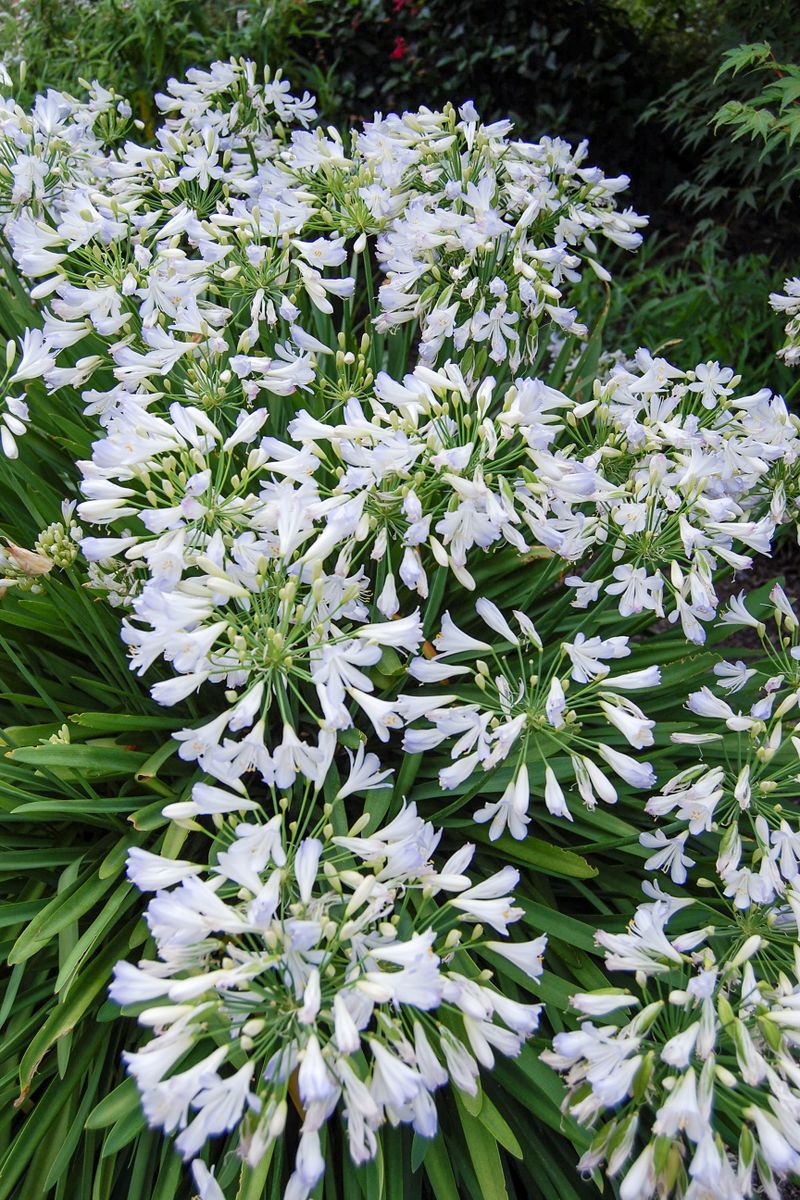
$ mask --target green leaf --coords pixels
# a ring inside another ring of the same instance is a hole
[[[33,1037],[20,1062],[19,1076],[22,1093],[26,1094],[36,1071],[45,1055],[58,1039],[73,1029],[100,992],[109,982],[113,965],[126,954],[131,931],[130,925],[99,954],[80,976],[66,998],[55,1006],[42,1026]]]
[[[414,1132],[412,1140],[411,1153],[411,1169],[413,1173],[417,1172],[424,1161],[431,1145],[431,1139],[424,1137],[418,1133]]]
[[[142,763],[136,772],[135,777],[137,781],[144,781],[148,782],[157,777],[159,771],[165,762],[178,751],[179,745],[177,741],[170,739],[164,743]]]
[[[141,1108],[138,1104],[134,1109],[119,1118],[104,1140],[100,1158],[107,1158],[125,1147],[146,1127],[146,1119]]]
[[[468,1111],[464,1104],[464,1097],[460,1091],[455,1090],[456,1105],[464,1134],[470,1159],[480,1188],[481,1200],[508,1200],[508,1196],[503,1169],[496,1138],[482,1122]]]
[[[256,1168],[250,1168],[243,1164],[241,1171],[239,1187],[236,1196],[236,1200],[261,1200],[265,1193],[265,1188],[276,1144],[272,1142]]]
[[[430,1141],[423,1165],[434,1195],[435,1200],[461,1200],[442,1135],[440,1134]]]
[[[112,851],[114,871],[108,870],[105,878],[99,874],[91,876],[88,880],[76,882],[54,897],[33,919],[16,941],[8,956],[8,963],[14,964],[26,961],[48,944],[55,935],[89,911],[116,883],[116,874],[124,864],[130,843],[122,839]]]
[[[102,1055],[96,1055],[94,1065],[83,1082],[81,1099],[74,1118],[62,1141],[57,1147],[57,1152],[52,1161],[44,1187],[48,1190],[55,1185],[68,1167],[76,1152],[82,1136],[86,1114],[90,1109],[106,1065]]]
[[[139,1095],[135,1080],[130,1076],[116,1088],[106,1096],[92,1109],[85,1122],[85,1128],[89,1130],[103,1129],[113,1125],[140,1105]]]
[[[484,1095],[483,1103],[479,1115],[479,1119],[496,1141],[501,1145],[511,1154],[518,1159],[523,1159],[523,1152],[518,1140],[510,1127],[497,1108],[488,1096]]]
[[[135,773],[148,759],[148,755],[120,747],[82,744],[54,744],[48,743],[40,746],[19,748],[7,753],[7,757],[16,762],[42,768],[68,768],[78,772],[86,771],[106,776]]]
[[[24,1125],[4,1156],[0,1168],[0,1200],[5,1200],[11,1193],[20,1176],[29,1169],[28,1164],[34,1157],[40,1144],[69,1100],[72,1092],[83,1079],[85,1071],[101,1042],[102,1036],[98,1031],[84,1039],[71,1065],[69,1080],[54,1079],[37,1101],[26,1120]]]
[[[69,723],[90,729],[96,733],[122,733],[181,729],[183,722],[174,718],[161,716],[137,715],[125,713],[93,712],[82,712],[69,715]]]
[[[470,838],[484,844],[505,861],[519,863],[541,873],[566,878],[588,879],[595,877],[599,871],[584,858],[574,852],[531,836],[519,842],[505,834],[492,842],[486,827],[471,825]]]

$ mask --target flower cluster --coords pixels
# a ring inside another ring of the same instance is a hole
[[[471,102],[456,110],[394,117],[366,125],[357,147],[379,182],[390,186],[410,175],[414,191],[400,214],[379,237],[376,251],[387,278],[380,293],[382,312],[376,327],[382,332],[419,318],[422,361],[432,363],[446,343],[456,351],[472,350],[466,361],[504,363],[508,358],[512,371],[535,352],[536,333],[543,319],[576,336],[586,332],[574,309],[563,305],[562,286],[578,279],[585,260],[603,281],[611,277],[596,259],[600,237],[632,251],[642,242],[639,230],[647,221],[630,210],[618,212],[614,198],[629,185],[626,175],[608,180],[599,169],[583,166],[589,145],[583,142],[576,150],[557,137],[530,144],[508,140],[512,124],[505,120],[485,127]]]
[[[626,694],[659,686],[660,672],[657,666],[610,675],[610,662],[631,655],[628,637],[589,637],[578,631],[573,641],[545,647],[528,615],[514,611],[515,631],[494,603],[482,598],[475,607],[485,625],[504,640],[496,646],[462,631],[446,612],[431,655],[412,660],[408,673],[424,683],[444,680],[462,703],[446,703],[432,696],[424,713],[429,725],[406,730],[403,747],[414,754],[452,741],[451,764],[441,770],[438,780],[443,789],[457,787],[477,771],[490,772],[510,758],[513,764],[511,778],[500,799],[486,804],[474,815],[477,822],[490,822],[489,839],[497,839],[507,826],[514,838],[525,837],[530,799],[528,762],[544,767],[544,803],[550,815],[572,820],[567,800],[549,758],[566,755],[583,802],[592,809],[600,799],[609,804],[617,801],[617,791],[605,773],[609,769],[633,788],[651,787],[656,778],[650,763],[637,760],[611,743],[619,740],[636,750],[652,746],[654,724]]]
[[[777,312],[782,314],[788,320],[785,329],[786,344],[777,354],[789,366],[800,365],[800,278],[796,277],[785,280],[783,293],[772,293],[769,298],[770,306]]]
[[[38,96],[30,112],[26,112],[10,98],[0,98],[0,138],[3,144],[0,159],[0,212],[20,215],[31,220],[59,208],[64,194],[74,189],[88,192],[106,175],[110,164],[108,148],[123,138],[133,127],[129,102],[94,81],[84,101],[51,89],[43,96]],[[11,85],[5,72],[0,84]]]
[[[683,884],[695,861],[686,850],[701,854],[711,844],[716,850],[715,870],[738,909],[747,909],[752,903],[767,904],[784,894],[800,873],[800,831],[794,809],[798,777],[798,704],[800,700],[800,646],[797,641],[800,622],[784,590],[776,583],[770,594],[776,636],[767,639],[765,624],[750,611],[742,595],[732,600],[722,619],[731,626],[753,630],[761,641],[763,656],[757,667],[749,667],[744,660],[718,662],[714,668],[718,688],[705,687],[689,696],[686,708],[694,715],[716,723],[718,729],[673,733],[673,744],[696,746],[703,757],[668,780],[646,806],[651,815],[672,820],[670,835],[662,829],[641,835],[642,844],[656,851],[645,866],[669,872],[674,883]],[[742,709],[735,701],[757,688],[754,699]]]
[[[376,1154],[376,1131],[385,1123],[409,1122],[420,1136],[432,1137],[438,1128],[434,1092],[450,1081],[463,1092],[475,1095],[479,1066],[492,1067],[495,1053],[514,1056],[538,1024],[540,1005],[516,1001],[490,985],[492,970],[477,963],[505,956],[536,984],[546,940],[510,941],[507,928],[523,914],[509,894],[519,876],[510,866],[475,884],[466,875],[475,848],[468,843],[437,869],[430,860],[440,836],[408,806],[385,827],[366,835],[366,814],[343,836],[334,836],[328,807],[315,824],[307,808],[290,824],[287,799],[269,819],[260,811],[219,833],[208,865],[132,850],[128,876],[142,891],[155,891],[145,914],[159,957],[117,966],[111,995],[119,1004],[137,1006],[140,1023],[156,1033],[140,1050],[125,1055],[128,1069],[137,1082],[148,1123],[178,1134],[176,1144],[185,1159],[198,1159],[208,1139],[237,1130],[239,1155],[254,1167],[284,1130],[292,1103],[300,1114],[301,1130],[295,1167],[284,1196],[291,1200],[305,1200],[324,1171],[319,1130],[340,1107],[354,1163],[365,1163]]]
[[[777,524],[794,518],[797,498],[798,424],[782,400],[765,389],[747,397],[735,394],[740,378],[713,361],[686,372],[640,349],[633,370],[622,364],[614,368],[607,382],[595,385],[596,407],[586,436],[589,461],[604,462],[605,491],[588,526],[596,555],[583,572],[567,579],[576,589],[575,604],[583,608],[603,594],[615,596],[622,616],[648,611],[681,623],[686,638],[697,643],[705,640],[702,622],[712,619],[719,605],[713,578],[721,566],[743,571],[753,563],[748,551],[769,553]]]
[[[587,1125],[599,1127],[580,1164],[588,1172],[604,1162],[609,1175],[625,1172],[619,1188],[620,1200],[648,1200],[655,1195],[707,1200],[745,1200],[760,1191],[774,1200],[781,1198],[777,1182],[800,1169],[800,1087],[796,1059],[800,1017],[800,955],[797,944],[800,897],[789,889],[785,914],[774,926],[765,911],[747,927],[722,912],[715,923],[670,937],[665,927],[677,910],[695,911],[691,901],[662,898],[639,907],[626,933],[598,933],[610,972],[634,972],[641,995],[615,988],[573,995],[571,1004],[583,1019],[579,1029],[558,1034],[544,1060],[567,1077],[565,1109]]]

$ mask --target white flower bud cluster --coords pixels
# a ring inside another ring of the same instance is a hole
[[[73,516],[76,502],[65,502],[62,506],[62,520],[52,523],[40,533],[34,547],[35,552],[50,560],[55,567],[66,569],[73,565],[79,554],[82,531]]]

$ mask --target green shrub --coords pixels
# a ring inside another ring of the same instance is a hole
[[[721,108],[730,116],[750,100],[754,86],[747,73],[731,73],[729,57],[724,59],[726,66],[722,71],[715,70],[730,48],[754,41],[754,34],[773,43],[778,57],[800,58],[800,41],[794,3],[778,0],[765,11],[746,0],[734,0],[719,8],[716,22],[695,49],[703,50],[699,63],[687,58],[676,82],[644,111],[644,120],[656,123],[674,137],[686,157],[687,177],[672,190],[672,198],[694,214],[711,215],[718,224],[729,226],[742,217],[753,216],[755,232],[763,239],[766,232],[761,219],[766,213],[774,217],[789,216],[795,193],[791,170],[794,158],[789,144],[772,138],[766,146],[756,140],[718,135]],[[775,229],[768,230],[771,238],[784,231],[791,238],[791,228]],[[677,75],[681,65],[676,62],[674,70]]]

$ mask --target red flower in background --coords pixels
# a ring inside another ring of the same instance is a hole
[[[390,59],[395,60],[402,60],[406,55],[408,50],[408,46],[405,38],[401,36],[395,36],[394,47],[390,55]]]

